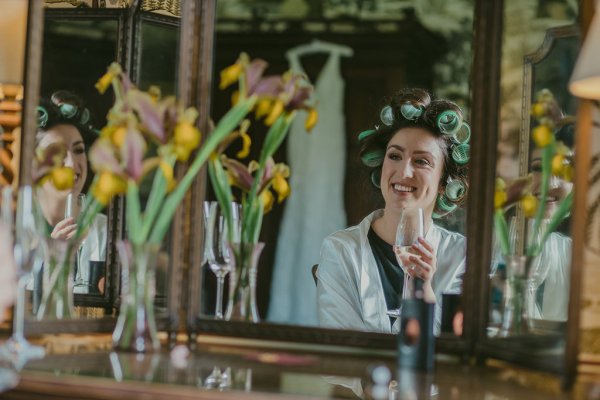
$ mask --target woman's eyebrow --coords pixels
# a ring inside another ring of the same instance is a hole
[[[73,143],[72,142],[72,146],[76,146],[82,144],[80,145],[84,145],[84,144],[83,140],[78,140],[80,141],[77,141]]]

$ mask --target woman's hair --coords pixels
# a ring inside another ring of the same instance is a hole
[[[36,146],[48,130],[57,125],[65,124],[73,126],[78,129],[82,137],[86,143],[96,136],[94,128],[89,124],[90,116],[90,111],[85,107],[81,98],[75,94],[68,91],[60,90],[53,93],[50,99],[41,98],[37,111],[37,119]]]
[[[371,183],[379,189],[382,166],[388,142],[399,131],[405,128],[421,128],[431,133],[437,140],[443,153],[444,161],[442,176],[439,187],[439,192],[433,214],[434,218],[439,218],[454,211],[465,201],[468,189],[468,182],[467,178],[469,154],[470,127],[464,119],[463,113],[459,106],[452,101],[441,99],[434,99],[426,90],[415,88],[406,88],[396,93],[380,112],[380,120],[373,129],[367,130],[360,133],[358,138],[361,145],[360,156],[363,163],[370,168]]]

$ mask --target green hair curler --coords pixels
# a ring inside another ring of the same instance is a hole
[[[444,196],[451,201],[456,202],[460,201],[465,195],[467,191],[466,186],[463,181],[459,180],[454,180],[450,179],[446,186]]]
[[[452,155],[452,159],[457,163],[461,165],[465,164],[469,161],[470,155],[470,148],[469,144],[459,144],[454,146],[453,145]]]
[[[452,141],[458,144],[464,144],[469,143],[471,135],[471,130],[469,124],[465,122],[463,122],[461,127],[458,130],[452,137]]]
[[[46,125],[48,121],[49,116],[47,111],[44,107],[40,106],[36,106],[37,116],[37,122],[38,128],[44,128]]]
[[[443,194],[437,196],[436,204],[437,208],[444,213],[444,215],[453,211],[457,208],[457,205],[453,203]]]
[[[392,126],[394,121],[394,117],[392,107],[388,105],[383,108],[380,113],[380,118],[383,124],[387,126]]]
[[[443,134],[448,135],[454,135],[461,127],[463,122],[461,118],[456,111],[452,110],[446,110],[439,114],[436,119],[436,124],[439,129]]]
[[[360,133],[359,132],[358,139],[360,142],[378,131],[371,129],[370,130],[366,130]]]
[[[408,102],[403,104],[402,104],[400,109],[402,116],[408,120],[416,120],[422,115],[423,111],[423,107],[419,106],[420,107],[415,107],[412,103]]]
[[[377,167],[381,165],[382,164],[385,153],[386,152],[382,149],[376,149],[361,156],[362,163],[369,167]]]
[[[381,169],[377,168],[379,169],[376,169],[372,170],[370,175],[371,181],[374,186],[379,189],[381,188],[380,184],[381,178]]]

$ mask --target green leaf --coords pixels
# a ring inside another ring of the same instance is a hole
[[[542,149],[542,157],[541,161],[542,165],[542,173],[540,193],[540,201],[535,217],[533,227],[533,237],[537,237],[539,233],[540,225],[545,213],[546,207],[546,200],[548,195],[550,178],[551,177],[552,159],[555,153],[555,144],[552,143]]]
[[[222,213],[225,217],[228,229],[228,238],[230,242],[233,242],[233,232],[234,234],[233,218],[231,204],[233,197],[228,181],[227,175],[219,158],[216,157],[208,161],[209,176]]]
[[[511,251],[509,237],[509,231],[505,217],[503,211],[499,209],[495,211],[494,217],[495,225],[494,223],[497,238],[498,238],[501,248],[503,254],[508,255],[512,254]]]
[[[148,236],[154,224],[158,214],[159,213],[167,192],[167,181],[163,171],[161,168],[157,168],[155,173],[149,198],[147,202],[144,218],[140,235],[142,243],[144,242]],[[164,161],[173,167],[176,158],[172,155],[171,159]]]
[[[132,182],[129,182],[126,197],[126,220],[129,240],[133,244],[139,244],[143,243],[143,239],[140,234],[142,223],[140,203],[139,196],[139,192],[136,184]]]
[[[259,161],[261,165],[265,164],[266,160],[274,154],[283,142],[289,130],[290,125],[294,118],[295,113],[288,115],[282,114],[270,128],[266,135],[264,144],[261,153]]]
[[[563,219],[567,217],[572,209],[573,197],[573,192],[571,192],[562,200],[557,209],[552,216],[543,234],[542,238],[539,243],[535,243],[535,245],[528,249],[527,255],[532,256],[537,256],[542,250],[546,241],[553,231],[554,232]]]

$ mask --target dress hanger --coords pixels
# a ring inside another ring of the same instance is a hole
[[[286,58],[290,59],[293,56],[302,56],[307,54],[325,52],[333,53],[337,53],[343,56],[347,57],[351,57],[354,53],[353,49],[347,46],[332,43],[323,41],[317,39],[313,39],[310,43],[298,46],[291,49],[286,52]]]

